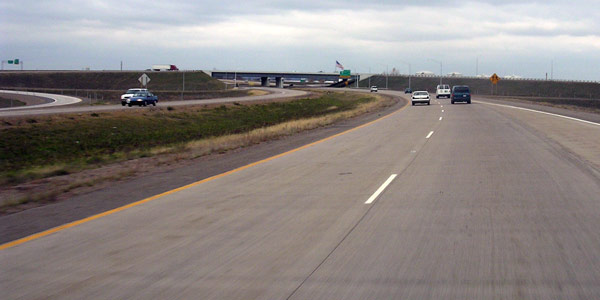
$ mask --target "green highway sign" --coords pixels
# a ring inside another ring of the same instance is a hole
[[[19,59],[14,59],[14,64],[19,64]]]
[[[13,64],[13,60],[8,60],[8,64]]]
[[[351,70],[342,70],[344,71],[340,71],[340,78],[350,78],[351,76]]]

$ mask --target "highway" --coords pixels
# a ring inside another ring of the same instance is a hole
[[[23,106],[11,108],[4,108],[0,109],[0,117],[12,117],[38,115],[45,115],[61,113],[80,113],[110,111],[132,109],[147,109],[147,107],[140,107],[138,106],[130,107],[119,105],[78,106],[64,106],[82,101],[78,98],[52,94],[26,92],[4,91],[0,91],[0,93],[18,93],[54,99],[52,103],[30,106]],[[167,101],[158,102],[157,106],[175,106],[198,105],[221,103],[241,102],[271,100],[275,99],[301,96],[307,94],[307,92],[296,90],[273,88],[252,88],[270,91],[269,95],[218,98],[193,100]]]
[[[0,290],[6,299],[600,299],[600,124],[497,105],[476,98],[473,104],[450,105],[449,99],[432,100],[432,105],[408,106],[375,121],[318,142],[130,205],[44,234],[2,246],[0,253]],[[383,91],[400,97],[400,92]]]

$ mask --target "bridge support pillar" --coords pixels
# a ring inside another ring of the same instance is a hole
[[[261,77],[261,86],[266,87],[270,86],[269,85],[268,77]]]
[[[283,88],[283,78],[281,77],[276,77],[276,87],[279,88]]]

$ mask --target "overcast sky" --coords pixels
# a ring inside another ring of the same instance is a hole
[[[551,64],[555,79],[600,80],[600,1],[567,0],[525,1],[502,0],[482,1],[378,1],[376,5],[354,0],[338,1],[321,0],[283,1],[254,0],[238,1],[153,1],[3,0],[0,4],[0,55],[2,60],[20,58],[27,69],[118,70],[122,60],[124,70],[145,70],[153,64],[176,64],[180,69],[257,70],[280,71],[332,72],[337,60],[353,72],[381,72],[395,67],[402,73],[408,73],[408,63],[412,72],[426,70],[439,73],[441,60],[444,73],[457,72],[475,76],[478,61],[479,74],[519,75],[524,77],[543,78],[551,73]],[[6,64],[4,69],[17,69]]]

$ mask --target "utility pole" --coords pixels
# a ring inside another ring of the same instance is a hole
[[[388,65],[386,65],[386,89],[388,89],[388,78],[389,74]]]
[[[402,62],[407,65],[408,65],[408,73],[409,87],[407,88],[411,89],[411,75],[412,71],[411,70],[411,64],[407,62],[403,61],[400,62]]]
[[[443,68],[442,65],[442,61],[438,61],[433,59],[429,59],[432,61],[440,64],[440,85],[442,85],[442,76],[443,78],[442,72]]]
[[[479,56],[477,56],[476,59],[476,69],[475,76],[477,77],[479,73],[478,72],[478,66]]]
[[[184,98],[185,82],[185,71],[182,72],[183,77],[182,82],[182,87],[181,100],[185,99]]]
[[[368,84],[368,88],[372,87],[371,86],[371,67],[369,67],[369,71]]]
[[[552,81],[553,79],[553,60],[551,60],[551,76],[550,77]]]

